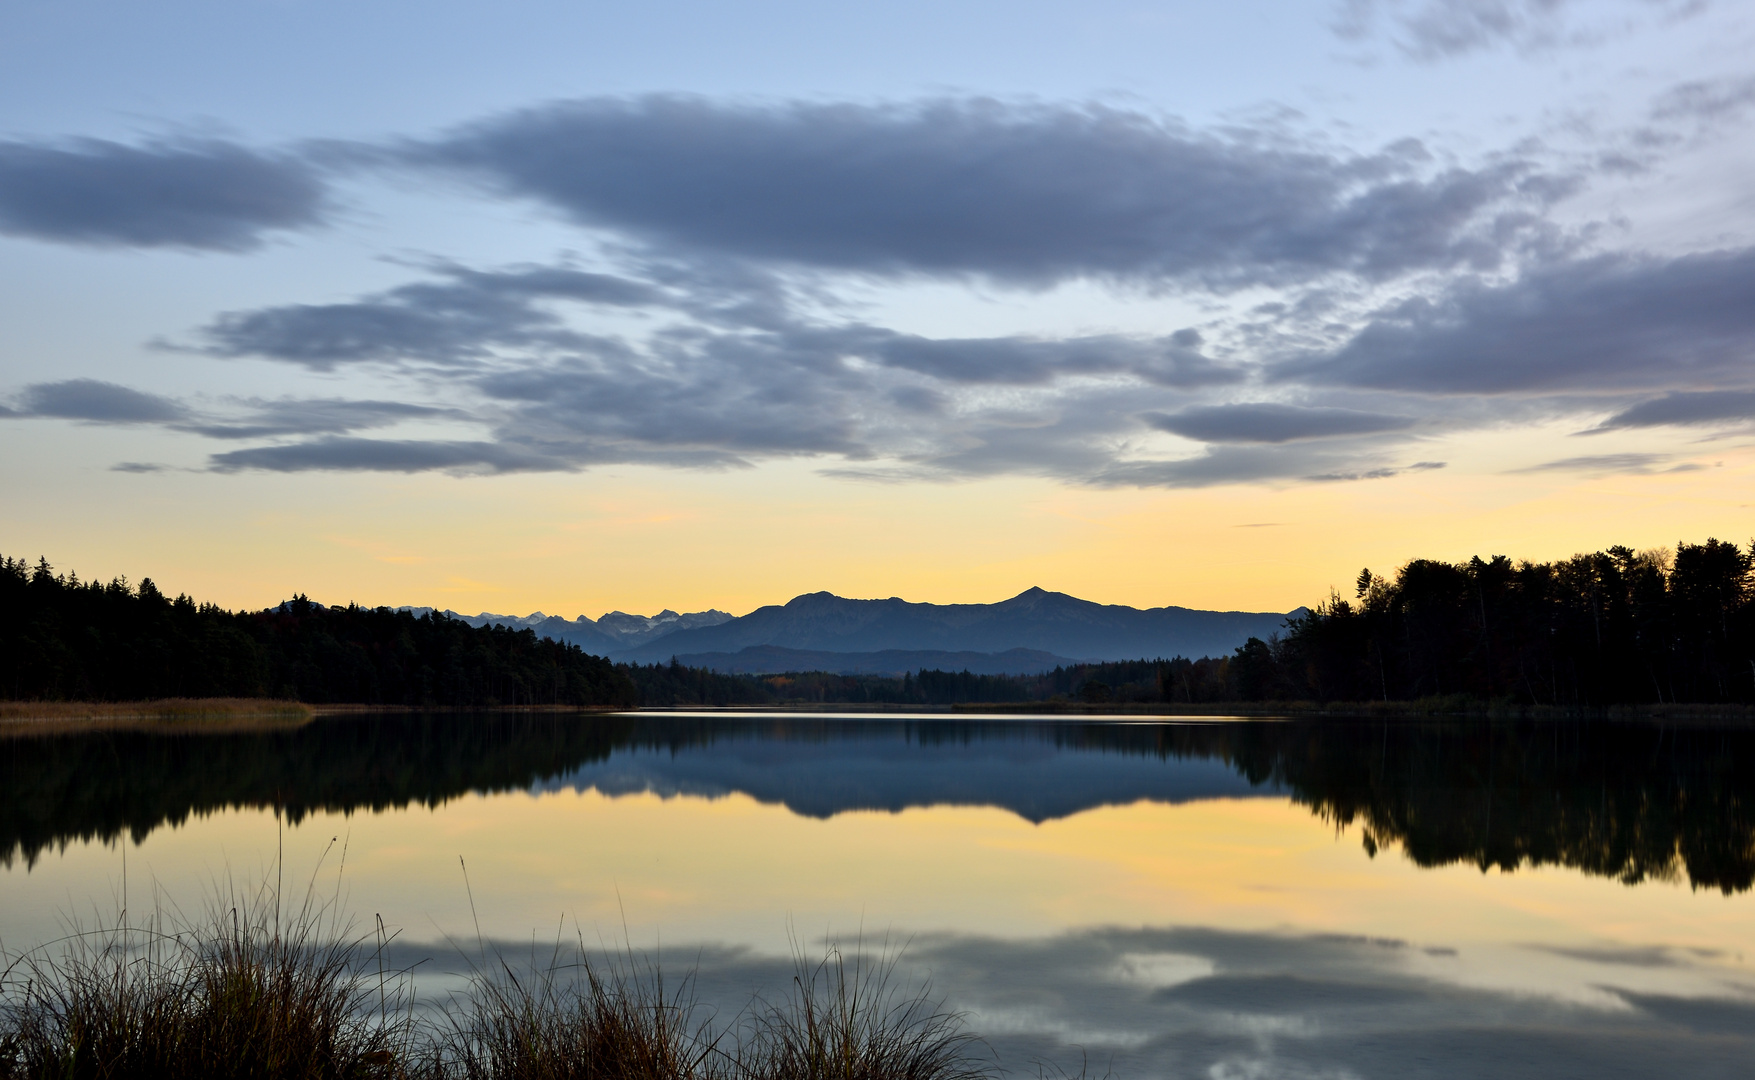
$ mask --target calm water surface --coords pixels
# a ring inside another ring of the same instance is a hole
[[[120,733],[0,739],[0,944],[11,952],[54,937],[69,920],[175,906],[194,912],[218,882],[270,876],[282,850],[287,879],[341,892],[346,909],[402,929],[401,947],[436,987],[483,935],[510,952],[562,935],[659,954],[666,968],[697,971],[703,997],[733,1009],[752,992],[783,986],[793,945],[906,943],[904,966],[964,1011],[1014,1074],[1089,1063],[1119,1077],[1752,1076],[1755,1057],[1755,731],[1711,726],[981,719],[645,714],[348,717],[270,733],[186,736]]]

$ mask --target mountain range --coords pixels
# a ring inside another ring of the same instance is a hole
[[[532,629],[540,636],[578,645],[587,652],[619,658],[619,654],[677,631],[715,625],[735,619],[730,613],[714,610],[683,614],[667,609],[654,616],[643,616],[614,611],[594,620],[582,615],[572,620],[537,612],[524,616],[512,616],[483,612],[472,617],[445,608],[441,613],[474,626],[502,625],[515,629]],[[429,607],[407,607],[401,608],[418,616],[437,610]]]
[[[1033,588],[994,604],[915,604],[896,598],[877,600],[848,599],[824,592],[801,595],[782,605],[767,605],[739,618],[717,610],[685,614],[667,610],[650,617],[612,612],[596,620],[583,616],[570,620],[537,612],[527,616],[446,614],[477,626],[499,624],[576,644],[587,651],[631,662],[678,661],[732,673],[814,669],[866,673],[936,668],[1025,675],[1075,661],[1226,655],[1250,637],[1268,638],[1305,609],[1288,613],[1224,612],[1172,607],[1143,609],[1090,602],[1062,593]],[[408,608],[418,614],[434,609]]]

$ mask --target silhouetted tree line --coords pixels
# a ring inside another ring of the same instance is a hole
[[[49,563],[0,558],[0,695],[7,698],[109,701],[175,697],[275,697],[311,702],[428,706],[569,705],[630,707],[638,702],[633,683],[610,663],[573,646],[502,627],[480,628],[437,614],[418,616],[385,608],[325,607],[301,596],[268,611],[235,613],[182,596],[166,597],[146,578],[136,588],[119,578],[106,583],[79,581],[76,574],[56,575]]]
[[[974,702],[1205,703],[1240,701],[1412,701],[1435,698],[1584,708],[1647,703],[1755,703],[1755,549],[1711,539],[1669,551],[1637,551],[1619,546],[1550,563],[1474,558],[1459,564],[1418,558],[1402,567],[1392,581],[1363,570],[1351,599],[1333,594],[1270,641],[1251,638],[1230,656],[1072,665],[1039,675],[1013,676],[927,671],[901,676],[716,676],[723,703],[775,703],[805,700],[851,703],[954,704]],[[722,703],[684,690],[685,678],[672,678],[661,691],[642,690],[646,702],[677,702]]]
[[[1285,636],[1268,644],[1252,639],[1231,658],[1229,679],[1243,699],[1404,700],[1451,696],[1529,704],[1591,707],[1646,703],[1755,703],[1755,551],[1710,538],[1703,544],[1680,544],[1674,554],[1617,547],[1550,563],[1514,562],[1502,556],[1457,563],[1421,559],[1405,564],[1391,581],[1362,570],[1352,600],[1333,594],[1302,618],[1291,621]]]
[[[1517,562],[1503,556],[1452,563],[1417,558],[1390,579],[1363,570],[1350,600],[1334,593],[1270,641],[1251,638],[1230,656],[1077,664],[1034,675],[1010,676],[927,670],[895,676],[799,672],[771,675],[725,674],[678,664],[612,664],[570,646],[499,626],[477,629],[443,616],[313,604],[301,597],[268,612],[238,613],[161,594],[150,582],[84,583],[39,564],[0,558],[0,697],[112,700],[178,696],[278,696],[314,702],[450,705],[752,706],[797,704],[912,705],[1075,701],[1094,704],[1456,699],[1576,707],[1653,703],[1755,703],[1755,550],[1712,539],[1668,552],[1614,548],[1550,563]]]

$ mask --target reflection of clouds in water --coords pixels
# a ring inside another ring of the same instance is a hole
[[[1213,962],[1209,958],[1179,953],[1128,953],[1121,956],[1114,970],[1119,978],[1154,988],[1168,988],[1196,979],[1212,976],[1215,970]]]
[[[926,979],[951,1009],[961,1010],[1011,1075],[1064,1071],[1131,1080],[1150,1078],[1543,1077],[1745,1076],[1755,1045],[1755,987],[1733,981],[1740,974],[1689,951],[1620,947],[1560,950],[1526,947],[1517,960],[1526,972],[1557,962],[1554,979],[1594,990],[1600,999],[1477,987],[1449,979],[1428,950],[1386,939],[1186,929],[1102,929],[1022,941],[939,934],[918,936],[909,943],[899,972],[904,989]],[[735,1018],[753,993],[780,996],[793,972],[791,960],[732,947],[670,947],[663,954],[670,979],[693,967],[699,996],[724,1022]],[[437,957],[423,969],[435,973],[457,967],[455,958]],[[512,962],[529,956],[529,943],[505,946]],[[1464,944],[1457,953],[1465,963],[1477,948]],[[409,960],[433,954],[405,945]]]

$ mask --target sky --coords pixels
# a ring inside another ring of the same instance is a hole
[[[1284,611],[1416,557],[1556,558],[1617,543],[1644,549],[1755,533],[1755,6],[1723,0],[1319,0],[1307,3],[965,2],[339,3],[323,0],[121,3],[14,1],[0,15],[0,551],[101,580],[120,575],[236,608],[290,597],[520,614],[747,610],[803,593],[989,603],[1038,585],[1110,604]]]

